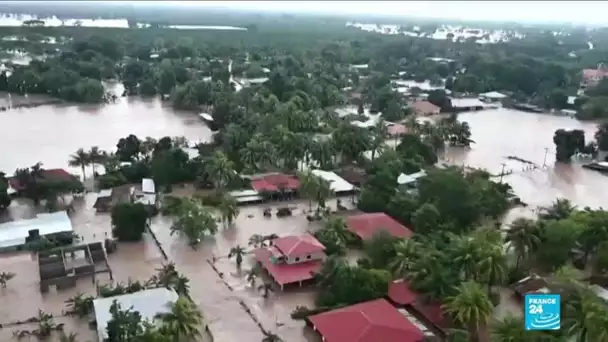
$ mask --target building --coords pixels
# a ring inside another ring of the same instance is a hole
[[[29,241],[40,237],[55,238],[65,238],[67,243],[71,241],[73,229],[70,218],[64,210],[59,212],[38,214],[37,218],[7,222],[0,225],[0,249],[5,250],[15,249],[25,244]]]
[[[493,91],[492,92],[488,92],[480,94],[479,97],[480,100],[486,102],[495,102],[503,100],[507,98],[508,96],[499,92]]]
[[[541,293],[551,293],[548,282],[542,277],[535,274],[522,279],[513,285],[513,289],[514,293],[519,299],[523,299],[526,294]]]
[[[384,299],[378,299],[311,316],[307,318],[308,323],[312,325],[313,329],[321,335],[324,342],[420,342],[425,341],[425,334],[404,315]]]
[[[170,305],[178,300],[178,295],[173,291],[163,288],[157,288],[144,290],[138,292],[111,297],[95,299],[93,302],[97,326],[98,340],[102,342],[107,338],[106,326],[111,319],[110,308],[115,300],[120,305],[122,309],[131,309],[140,313],[143,320],[147,320],[153,322],[157,315],[170,312]]]
[[[271,241],[270,247],[262,247],[253,251],[256,260],[268,273],[280,287],[282,291],[285,285],[295,284],[297,283],[300,287],[304,282],[312,280],[317,272],[321,270],[322,264],[326,257],[325,248],[315,237],[310,234],[306,233],[298,236],[287,236],[278,238]]]
[[[477,98],[450,98],[451,102],[452,111],[456,112],[471,111],[481,110],[490,106],[486,104]]]
[[[250,204],[263,202],[263,199],[256,190],[248,189],[250,190],[243,190],[231,191],[227,194],[234,198],[238,205]]]
[[[311,173],[316,176],[329,182],[330,183],[330,187],[333,193],[337,195],[346,195],[353,194],[356,188],[351,184],[335,173],[330,171],[318,170],[312,170]]]
[[[69,173],[63,169],[42,169],[37,179],[38,181],[57,182],[69,182],[76,181],[79,179],[77,177]],[[17,177],[13,177],[8,180],[9,186],[15,192],[20,192],[26,190],[26,184],[23,184]]]
[[[410,108],[412,108],[413,111],[415,115],[421,116],[436,115],[440,113],[441,109],[441,108],[427,101],[414,101],[409,104]]]
[[[601,64],[595,69],[585,69],[582,71],[583,75],[581,85],[582,88],[594,87],[604,78],[608,77],[608,70]]]
[[[348,230],[364,241],[369,241],[378,231],[385,231],[397,238],[408,238],[413,234],[410,230],[386,214],[384,213],[366,213],[362,214],[358,214],[349,216],[346,218]]]
[[[388,123],[387,121],[387,132],[389,136],[393,138],[397,138],[404,135],[408,133],[408,129],[405,125],[396,123]]]
[[[148,178],[143,178],[141,184],[141,191],[135,193],[136,202],[141,203],[147,206],[154,207],[156,206],[156,202],[157,198],[155,188],[155,184],[153,180]]]
[[[420,294],[412,290],[406,280],[402,279],[393,282],[389,287],[388,296],[388,300],[397,307],[407,311],[414,317],[417,325],[424,326],[421,330],[428,330],[432,331],[434,335],[445,337],[447,329],[451,328],[451,324],[449,318],[444,314],[441,303],[437,302],[429,302],[423,298]]]
[[[300,184],[299,179],[295,176],[278,173],[274,173],[272,174],[267,174],[262,176],[252,177],[251,182],[251,187],[256,191],[260,192],[275,193],[283,191],[288,192],[294,192],[299,190]]]
[[[401,173],[398,178],[396,182],[400,185],[403,185],[407,187],[412,187],[410,188],[416,187],[419,180],[427,175],[425,170],[422,170],[415,173],[405,175],[407,174]]]
[[[134,197],[135,191],[134,187],[130,184],[127,184],[109,189],[101,189],[97,196],[96,201],[93,206],[97,212],[107,212],[111,211],[114,206],[120,203],[132,202]]]

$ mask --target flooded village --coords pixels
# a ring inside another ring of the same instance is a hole
[[[574,112],[594,116],[592,121],[555,113],[565,95],[600,103],[601,79],[581,81],[590,92],[536,98],[536,90],[516,82],[474,83],[461,65],[482,73],[453,55],[439,58],[447,26],[440,27],[442,41],[419,46],[425,53],[400,51],[391,39],[399,35],[415,41],[433,34],[409,34],[407,29],[355,26],[367,33],[345,29],[351,44],[340,45],[329,39],[322,50],[315,47],[321,36],[303,39],[311,48],[310,56],[269,52],[257,46],[257,27],[233,24],[229,34],[256,36],[249,50],[237,44],[225,50],[221,34],[199,44],[193,30],[215,27],[122,22],[112,28],[127,31],[119,40],[125,56],[108,47],[115,37],[94,37],[89,43],[67,41],[55,57],[20,66],[6,62],[12,70],[0,72],[1,101],[0,168],[8,196],[0,198],[0,341],[92,341],[315,342],[403,342],[442,341],[455,338],[453,328],[463,328],[469,341],[513,341],[500,327],[516,324],[523,342],[542,340],[544,332],[524,332],[522,310],[526,294],[554,292],[569,296],[592,283],[595,295],[605,299],[608,285],[602,251],[608,246],[603,204],[608,198],[601,190],[608,180],[604,174],[582,167],[595,159],[574,147],[567,163],[559,159],[557,130],[580,131],[596,150],[604,149],[600,111],[578,106]],[[468,289],[480,298],[479,316],[464,322],[457,313],[469,307],[454,300]],[[587,323],[590,336],[601,336],[604,316],[593,314]],[[95,27],[52,17],[47,28]],[[386,41],[365,48],[359,34],[383,34]],[[474,36],[490,45],[501,39],[466,31],[459,44]],[[113,64],[105,76],[92,72],[88,63]],[[543,110],[536,112],[513,109],[520,101]],[[525,35],[509,30],[509,40],[525,39]],[[543,245],[555,243],[554,254],[542,252]],[[36,26],[38,16],[18,20]],[[53,66],[66,71],[61,77],[51,74]],[[525,241],[516,239],[518,231],[533,237]],[[14,72],[24,81],[10,83]],[[562,234],[552,241],[551,228]],[[290,44],[271,41],[289,51]],[[64,85],[54,90],[51,80]],[[415,67],[405,59],[418,58]]]

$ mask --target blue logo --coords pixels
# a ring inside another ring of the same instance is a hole
[[[561,325],[561,309],[560,305],[561,299],[559,294],[527,294],[525,297],[525,330],[559,330]]]

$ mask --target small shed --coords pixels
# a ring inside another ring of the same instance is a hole
[[[112,195],[113,189],[102,189],[97,196],[96,202],[94,203],[93,208],[95,208],[97,212],[107,212],[111,210],[113,197]]]

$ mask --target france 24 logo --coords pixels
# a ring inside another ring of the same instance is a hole
[[[525,297],[525,330],[558,330],[561,326],[561,308],[560,306],[561,298],[559,294],[527,294]]]

